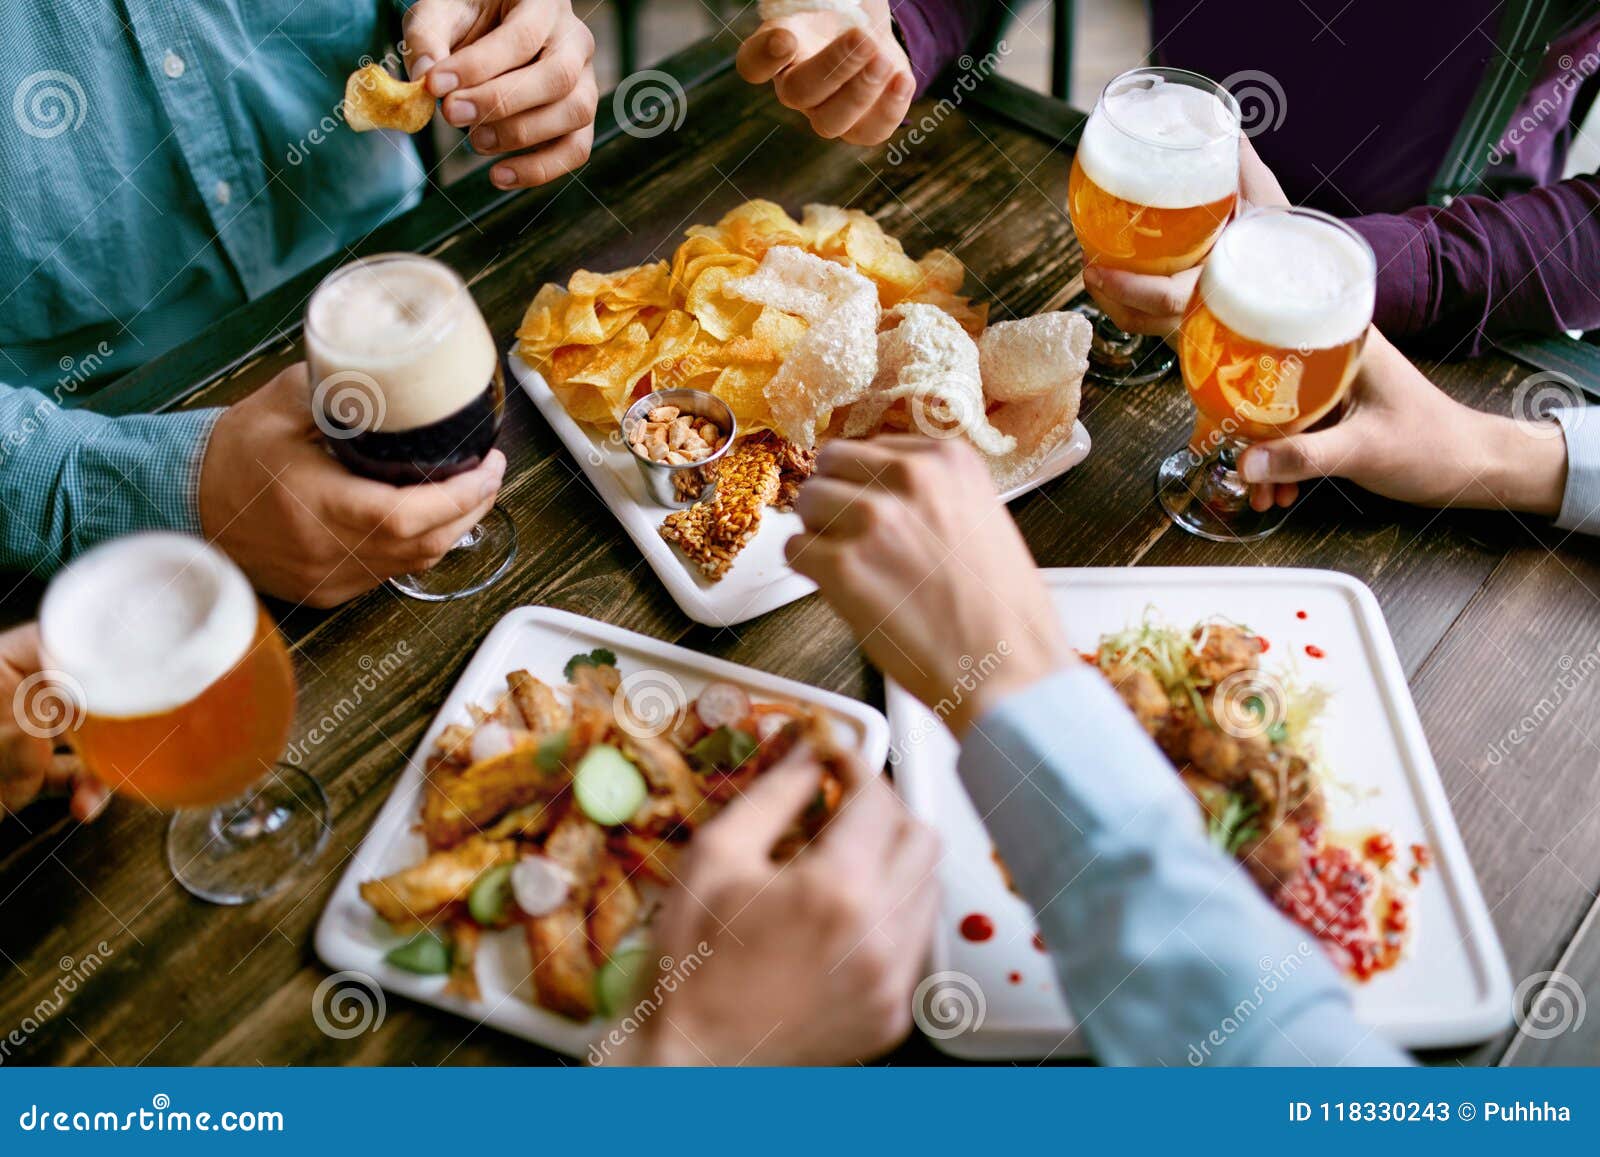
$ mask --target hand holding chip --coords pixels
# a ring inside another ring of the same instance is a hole
[[[848,0],[800,0],[796,3],[768,0],[762,4],[763,24],[740,48],[736,62],[742,78],[753,84],[772,83],[779,102],[804,114],[819,136],[859,145],[877,145],[886,142],[900,124],[911,101],[916,86],[909,59],[895,37],[887,0],[863,0],[858,8]],[[787,10],[798,14],[777,16]]]
[[[405,50],[411,76],[425,79],[431,96],[442,99],[443,116],[451,124],[468,130],[472,147],[481,154],[506,155],[491,168],[490,179],[501,188],[542,186],[582,165],[590,153],[598,92],[592,65],[594,40],[586,25],[573,13],[569,0],[417,0],[404,19]]]

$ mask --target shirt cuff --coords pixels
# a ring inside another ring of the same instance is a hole
[[[1072,874],[1094,859],[1104,846],[1143,833],[1167,832],[1187,826],[1198,836],[1201,812],[1164,755],[1139,725],[1096,667],[1077,664],[1006,698],[976,721],[963,744],[957,771],[980,814],[992,829],[1007,831],[1007,865],[1020,877]],[[1076,832],[1075,838],[1063,842],[1062,831]]]
[[[1432,291],[1430,262],[1424,227],[1407,217],[1385,214],[1373,214],[1346,220],[1346,224],[1367,241],[1376,257],[1377,283],[1374,323],[1385,334],[1396,336],[1416,334],[1428,326]]]
[[[1567,457],[1567,473],[1561,508],[1555,524],[1563,529],[1591,535],[1600,534],[1600,422],[1588,416],[1596,410],[1587,406],[1573,406],[1556,409],[1550,415],[1559,423],[1566,441]]]
[[[202,463],[222,407],[118,418],[104,423],[80,443],[73,455],[71,492],[76,495],[79,517],[72,529],[70,548],[74,555],[99,542],[138,530],[162,529],[200,536],[199,492]]]

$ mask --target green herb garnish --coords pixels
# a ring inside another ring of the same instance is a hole
[[[1212,842],[1230,856],[1236,856],[1240,849],[1258,834],[1258,829],[1251,821],[1259,810],[1258,805],[1246,802],[1239,793],[1229,792],[1227,804],[1219,814],[1208,818],[1208,835]]]
[[[602,646],[587,653],[580,653],[571,657],[563,668],[564,679],[571,682],[577,669],[583,666],[617,666],[617,658],[614,652]]]

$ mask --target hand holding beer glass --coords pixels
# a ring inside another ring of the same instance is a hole
[[[42,666],[69,708],[69,740],[87,772],[116,792],[173,812],[166,843],[169,864],[177,881],[197,896],[220,903],[244,903],[269,894],[288,882],[294,870],[320,852],[329,831],[326,798],[316,781],[296,768],[279,763],[294,716],[295,684],[287,648],[243,573],[225,555],[200,539],[164,532],[146,532],[114,540],[84,553],[53,579],[42,602],[39,622]]]
[[[1083,130],[1069,176],[1068,210],[1088,265],[1165,277],[1200,265],[1233,211],[1238,197],[1240,124],[1238,104],[1227,90],[1204,77],[1178,69],[1142,67],[1120,75],[1106,86]],[[1175,363],[1170,348],[1160,338],[1129,335],[1097,308],[1087,305],[1080,308],[1096,325],[1088,377],[1104,384],[1140,384],[1161,378]]]
[[[1262,538],[1276,530],[1288,513],[1285,508],[1251,509],[1248,486],[1237,473],[1237,458],[1250,445],[1298,434],[1326,416],[1342,401],[1357,371],[1374,308],[1377,266],[1372,250],[1358,234],[1329,215],[1303,208],[1260,208],[1228,224],[1206,262],[1179,331],[1181,374],[1198,414],[1189,446],[1166,458],[1157,473],[1156,492],[1166,512],[1181,528],[1214,541],[1241,542]]]
[[[312,387],[313,416],[335,457],[354,473],[399,487],[442,480],[475,468],[492,449],[502,421],[504,373],[493,338],[464,281],[447,266],[421,255],[399,253],[363,258],[330,273],[314,291],[306,309],[305,340]],[[392,578],[389,583],[403,594],[430,602],[459,598],[486,589],[505,574],[517,551],[514,524],[497,506],[431,570]]]

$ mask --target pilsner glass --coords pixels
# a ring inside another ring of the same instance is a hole
[[[1372,250],[1358,234],[1327,214],[1303,208],[1267,208],[1250,211],[1227,226],[1207,260],[1179,331],[1181,373],[1198,415],[1189,445],[1163,461],[1155,484],[1164,509],[1181,528],[1214,541],[1250,541],[1274,532],[1288,513],[1283,507],[1257,513],[1248,505],[1248,487],[1236,472],[1237,457],[1248,445],[1300,433],[1333,411],[1344,398],[1357,371],[1374,308],[1376,264]]]
[[[164,531],[123,536],[84,553],[51,581],[40,610],[43,667],[71,707],[69,740],[87,770],[113,790],[174,813],[168,827],[167,854],[172,873],[189,892],[218,903],[242,903],[267,895],[287,883],[295,868],[320,852],[328,833],[327,800],[316,781],[296,768],[279,763],[294,715],[295,683],[287,647],[242,573],[224,554],[200,540]]]
[[[501,423],[505,376],[492,336],[465,283],[449,266],[419,255],[395,253],[361,259],[332,272],[316,287],[306,308],[305,333],[314,417],[334,455],[352,472],[397,486],[442,480],[478,466],[494,445]],[[437,602],[462,597],[486,589],[506,573],[517,549],[514,524],[497,506],[432,569],[391,579],[392,587],[414,598]]]
[[[1100,267],[1152,275],[1172,275],[1200,264],[1234,209],[1238,194],[1239,109],[1228,90],[1198,74],[1170,68],[1140,68],[1120,75],[1107,85],[1086,124],[1070,170],[1068,211],[1087,261]],[[1079,308],[1095,323],[1089,377],[1105,384],[1138,384],[1159,378],[1171,369],[1175,358],[1162,339],[1126,334],[1090,303]]]

